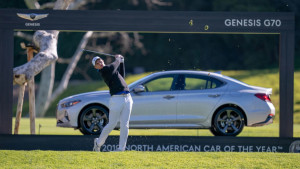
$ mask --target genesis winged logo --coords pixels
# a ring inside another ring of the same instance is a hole
[[[47,14],[34,14],[36,13],[27,14],[17,13],[18,16],[24,19],[31,20],[29,21],[34,21],[45,18],[49,15]]]

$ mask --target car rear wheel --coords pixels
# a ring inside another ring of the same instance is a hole
[[[221,134],[216,131],[215,127],[211,127],[210,130],[211,133],[215,136],[221,136]]]
[[[244,120],[244,116],[242,112],[239,110],[233,107],[226,107],[218,111],[214,117],[213,121],[213,125],[211,129],[211,132],[216,136],[235,136],[239,134],[242,131],[245,124]]]
[[[81,114],[79,120],[80,126],[79,130],[85,135],[99,135],[108,122],[108,111],[104,108],[100,106],[94,105],[95,106],[90,106],[84,109]]]

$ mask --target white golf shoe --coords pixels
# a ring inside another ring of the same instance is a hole
[[[98,138],[95,138],[94,140],[94,144],[93,151],[97,152],[101,152],[100,151],[101,146],[98,146],[97,142]]]

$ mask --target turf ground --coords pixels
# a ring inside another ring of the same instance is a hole
[[[252,153],[216,152],[139,152],[135,151],[117,152],[103,152],[71,151],[6,151],[0,150],[0,168],[17,168],[15,169],[29,168],[33,169],[38,168],[60,168],[64,169],[69,168],[79,169],[84,168],[132,168],[136,169],[143,168],[190,168],[225,168],[229,169],[234,168],[243,168],[247,169],[252,168],[261,168],[263,169],[278,168],[286,169],[291,168],[300,168],[300,154],[284,153]]]
[[[171,135],[178,136],[213,136],[209,130],[199,129],[200,130],[194,129],[190,130],[190,129],[152,129],[145,130],[137,129],[131,129],[129,135],[164,135],[173,136]],[[75,130],[71,128],[66,128],[56,127],[56,118],[36,118],[36,134],[65,135],[81,135],[80,130]],[[237,136],[252,137],[279,137],[279,125],[276,121],[275,123],[266,126],[258,127],[245,127],[241,134]],[[30,134],[29,123],[29,118],[22,118],[20,126],[19,134]],[[294,137],[300,137],[300,124],[294,124]],[[110,135],[119,135],[119,130],[114,130]],[[14,122],[12,127],[14,130]],[[15,121],[13,118],[13,122]]]

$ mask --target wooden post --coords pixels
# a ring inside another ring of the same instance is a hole
[[[21,117],[22,113],[23,104],[24,94],[26,84],[22,84],[24,85],[20,85],[19,92],[18,101],[17,110],[15,122],[14,134],[18,134],[20,122]]]
[[[29,105],[30,125],[30,132],[31,134],[35,134],[35,115],[36,117],[35,108],[35,87],[34,76],[32,79],[28,81],[28,86],[29,100]],[[24,85],[20,85],[18,100],[18,104],[17,109],[15,124],[14,134],[18,134],[20,123],[21,118],[22,114],[23,103],[24,97],[25,87],[27,84],[27,83],[22,84]],[[24,43],[22,43],[21,46],[24,50],[25,47],[27,51],[27,59],[28,63],[33,57],[33,52],[37,53],[37,49],[32,45],[26,45],[26,47]],[[21,76],[20,79],[25,79],[25,75],[23,74],[19,75]]]
[[[31,134],[35,134],[35,115],[36,117],[35,108],[35,88],[34,77],[28,81],[28,85],[29,101],[29,107],[30,125],[30,132]],[[33,46],[26,46],[27,50],[27,59],[28,63],[33,57],[33,54],[34,50],[35,50]]]

